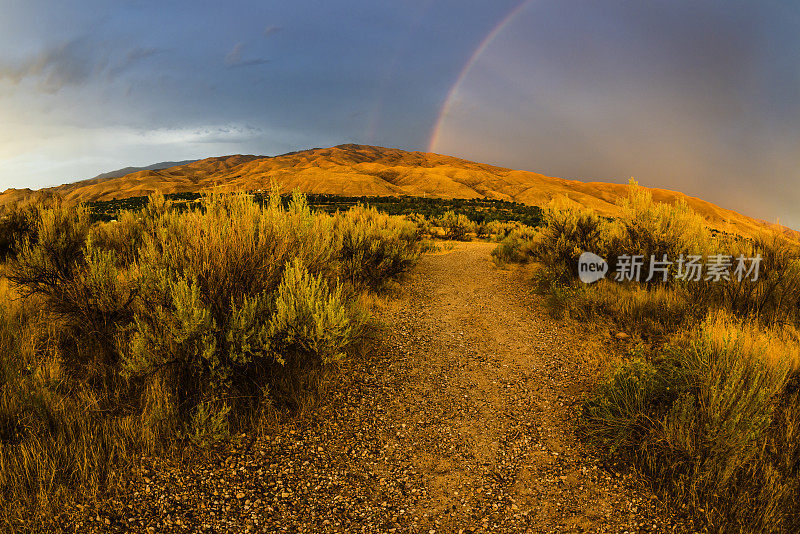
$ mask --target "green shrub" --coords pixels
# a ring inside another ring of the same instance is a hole
[[[667,380],[667,374],[651,363],[641,359],[635,358],[621,364],[584,405],[582,414],[586,423],[587,435],[590,439],[602,445],[614,454],[622,452],[632,453],[639,447],[642,441],[650,436],[658,427],[658,419],[671,406],[677,389],[676,384]]]
[[[717,281],[704,281],[694,285],[692,295],[697,306],[722,308],[743,317],[754,317],[768,324],[777,323],[800,323],[800,245],[775,232],[766,232],[751,239],[727,239],[719,248],[732,257],[733,265],[730,278]],[[747,259],[760,256],[761,260],[757,281],[747,278],[742,281],[734,274],[735,266],[740,255]]]
[[[324,280],[309,273],[299,261],[295,260],[285,272],[283,280],[278,289],[275,304],[275,310],[270,320],[268,333],[271,346],[277,348],[278,359],[284,364],[290,355],[306,358],[313,358],[321,364],[327,364],[339,360],[347,349],[360,338],[363,319],[359,311],[347,303],[353,299],[346,297],[342,287],[338,285],[331,289]]]
[[[327,282],[337,273],[338,245],[333,220],[325,214],[313,214],[299,194],[285,211],[275,199],[264,209],[242,195],[204,198],[204,210],[185,213],[167,211],[156,219],[156,228],[147,234],[140,254],[143,289],[134,306],[134,321],[122,346],[124,374],[134,380],[155,379],[181,386],[167,395],[177,404],[175,428],[165,427],[165,432],[173,432],[188,420],[199,404],[215,399],[248,399],[251,404],[265,401],[257,397],[276,380],[275,375],[299,372],[311,357],[319,366],[328,363],[360,338],[360,312],[346,303],[340,286]],[[164,418],[145,414],[145,419],[164,425]],[[159,403],[153,405],[159,413],[173,413]]]
[[[31,239],[35,240],[34,232],[36,227],[36,222],[35,218],[37,214],[34,207],[21,208],[17,206],[11,206],[3,215],[0,219],[0,260],[4,261],[10,258],[15,257],[22,243],[27,239]]]
[[[628,196],[619,202],[621,213],[614,221],[607,221],[599,217],[592,210],[561,202],[551,205],[545,212],[545,225],[539,240],[537,259],[550,267],[561,283],[570,283],[577,278],[578,258],[582,252],[592,252],[605,258],[609,264],[610,276],[615,272],[618,258],[623,255],[641,255],[645,266],[642,270],[641,282],[645,282],[650,258],[676,261],[680,255],[698,254],[705,255],[714,250],[711,235],[703,218],[692,210],[685,202],[679,201],[673,205],[653,201],[651,193],[631,180]],[[651,283],[657,283],[661,278],[655,279]]]
[[[343,278],[357,287],[365,287],[375,290],[381,289],[386,282],[404,272],[416,262],[420,253],[420,235],[416,226],[400,217],[383,215],[373,208],[357,206],[344,213],[339,213],[334,220],[335,230],[340,240],[340,251],[341,267]]]
[[[686,287],[679,285],[674,287],[664,286],[649,287],[637,285],[630,286],[616,283],[606,280],[602,280],[594,284],[578,286],[571,294],[571,299],[566,305],[570,317],[583,320],[589,320],[597,316],[610,317],[617,326],[630,333],[637,333],[648,339],[661,339],[701,320],[708,309],[696,306],[690,291]]]
[[[497,245],[491,254],[494,261],[499,264],[510,263],[527,263],[535,256],[537,243],[536,244],[537,231],[529,227],[521,227],[514,230]]]
[[[91,224],[88,212],[82,208],[74,209],[61,206],[51,209],[41,207],[37,208],[36,240],[27,239],[23,242],[17,258],[12,262],[9,278],[19,286],[24,295],[41,294],[47,296],[50,306],[61,308],[60,285],[73,278],[84,253],[84,248]]]
[[[143,216],[129,211],[124,211],[118,214],[118,219],[108,222],[102,222],[95,224],[91,231],[91,239],[99,248],[112,251],[119,262],[126,266],[133,264],[138,258],[138,254],[143,242],[146,223]]]
[[[507,237],[513,232],[525,228],[534,228],[518,221],[509,221],[491,220],[485,224],[486,230],[491,239],[496,242],[500,242]]]
[[[538,285],[545,294],[550,294],[549,300],[557,315],[566,313],[575,318],[589,319],[598,314],[608,316],[621,327],[643,335],[661,337],[676,331],[686,323],[699,319],[697,310],[707,310],[713,303],[711,282],[680,282],[674,279],[674,265],[667,284],[659,283],[662,277],[656,276],[651,283],[646,283],[650,256],[660,261],[666,254],[667,260],[676,261],[680,255],[707,254],[718,248],[704,222],[684,201],[671,205],[652,201],[652,194],[632,180],[627,198],[620,201],[621,215],[613,221],[603,220],[591,211],[573,205],[557,204],[550,207],[545,214],[547,225],[541,232],[535,252],[536,258],[545,266],[539,271]],[[585,251],[594,252],[607,260],[610,268],[605,280],[591,285],[579,284],[575,291],[566,291],[566,287],[576,283],[579,255]],[[617,260],[622,254],[644,256],[639,282],[627,283],[614,283]],[[559,298],[554,292],[569,293],[570,299]]]
[[[612,228],[592,210],[571,205],[555,203],[544,212],[545,227],[541,231],[539,239],[535,246],[536,259],[549,267],[559,283],[570,283],[578,278],[578,260],[581,254],[588,251],[604,257],[606,250],[606,240]]]
[[[254,423],[264,407],[293,404],[295,392],[322,376],[320,371],[343,357],[362,339],[367,318],[358,305],[357,288],[378,288],[413,264],[419,253],[419,234],[414,223],[361,208],[333,216],[310,209],[304,196],[296,194],[286,208],[275,193],[263,207],[245,195],[205,195],[196,209],[181,211],[157,194],[140,213],[120,212],[116,222],[92,224],[85,207],[36,207],[36,226],[8,267],[11,292],[22,297],[14,309],[0,310],[0,499],[14,504],[1,511],[3,521],[46,512],[56,503],[78,493],[90,498],[111,483],[117,470],[143,449],[159,450],[178,440],[206,447],[225,440],[242,425]]]
[[[586,437],[619,458],[633,462],[668,501],[686,507],[699,522],[699,528],[714,532],[792,532],[800,530],[800,503],[796,500],[800,487],[800,409],[798,388],[800,337],[794,327],[800,318],[800,246],[775,232],[753,239],[712,236],[703,219],[682,202],[672,205],[653,202],[651,194],[632,181],[628,198],[620,202],[621,214],[615,221],[603,221],[587,210],[567,206],[551,207],[545,214],[546,225],[532,250],[540,263],[533,282],[543,291],[553,315],[589,320],[600,316],[609,317],[620,327],[643,338],[651,358],[636,357],[624,363],[601,384],[583,406],[582,427]],[[689,282],[674,280],[674,265],[666,283],[616,283],[606,279],[590,285],[575,283],[578,256],[584,251],[594,252],[608,260],[612,275],[620,255],[642,255],[646,266],[651,256],[675,261],[682,255],[728,254],[734,258],[762,256],[758,281],[740,280],[731,269],[730,280]],[[512,257],[516,244],[509,240],[497,253]]]
[[[475,228],[475,233],[477,238],[482,239],[490,237],[491,232],[488,223],[482,222],[476,223]]]
[[[651,193],[631,179],[628,196],[620,201],[621,215],[617,218],[613,230],[608,233],[607,260],[613,271],[618,257],[622,255],[642,255],[646,266],[652,257],[659,261],[665,257],[670,261],[676,261],[680,255],[708,255],[712,250],[711,234],[704,219],[690,208],[686,202],[680,199],[673,205],[653,201]],[[646,277],[646,269],[643,270],[642,283]],[[654,278],[653,283],[658,283],[660,279]],[[673,274],[675,266],[671,267]]]
[[[187,437],[196,445],[202,447],[207,447],[224,441],[230,438],[230,427],[228,418],[231,408],[226,402],[220,402],[204,401],[197,404],[192,415],[189,431]]]
[[[119,327],[131,321],[131,304],[137,292],[137,282],[130,270],[118,267],[114,253],[97,247],[89,236],[91,224],[87,212],[82,208],[67,208],[60,205],[51,209],[39,208],[36,243],[27,240],[11,264],[9,277],[23,297],[41,297],[46,308],[58,321],[61,329],[56,335],[66,372],[97,388],[110,388],[117,379],[118,354],[114,346]]]
[[[429,219],[423,214],[417,213],[413,213],[407,216],[407,220],[416,225],[417,229],[417,233],[421,236],[433,236],[433,225],[430,219]]]
[[[786,438],[800,434],[800,405],[790,403],[797,397],[791,373],[797,373],[799,344],[795,333],[776,330],[762,331],[755,325],[736,321],[725,315],[713,315],[691,334],[676,337],[657,364],[635,361],[623,364],[584,406],[583,419],[587,436],[618,454],[631,459],[673,502],[687,504],[712,532],[788,532],[797,529],[800,506],[796,499],[797,477],[800,460],[796,443]]]
[[[475,224],[469,218],[462,214],[457,214],[452,211],[448,211],[439,219],[438,224],[445,229],[445,238],[452,240],[465,241],[469,239],[469,234],[475,231]]]

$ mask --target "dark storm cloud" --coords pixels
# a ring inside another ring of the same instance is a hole
[[[8,65],[0,66],[0,79],[4,79],[14,84],[18,84],[27,79],[33,79],[40,90],[50,93],[55,93],[67,86],[79,86],[87,83],[107,67],[109,58],[107,54],[92,48],[86,39],[81,38],[62,43],[45,49],[38,54],[14,65]]]
[[[413,0],[390,2],[300,0],[282,3],[233,0],[229,2],[65,0],[59,3],[30,0],[10,3],[0,20],[0,187],[53,183],[128,165],[209,156],[214,151],[267,154],[347,142],[362,142],[423,150],[451,87],[480,43],[521,0]],[[791,184],[798,181],[797,141],[800,127],[800,13],[797,4],[671,0],[635,1],[537,0],[526,3],[525,15],[502,31],[475,72],[484,78],[461,92],[462,106],[451,109],[460,138],[443,151],[513,167],[590,180],[623,180],[634,174],[645,184],[688,191],[734,208],[732,192],[745,196],[760,215],[774,212],[787,222],[800,199]],[[8,158],[22,158],[13,172]],[[47,168],[74,169],[50,175]]]
[[[800,138],[799,64],[786,59],[800,56],[798,43],[798,18],[755,2],[649,2],[564,0],[560,2],[533,2],[496,38],[469,74],[450,109],[437,150],[567,178],[623,182],[633,175],[646,185],[682,191],[747,214],[800,227],[800,216],[794,207],[800,200],[796,186],[800,161],[795,141]]]
[[[79,94],[71,94],[61,108],[75,110],[73,120],[96,126],[112,118],[154,128],[186,124],[253,121],[264,127],[285,129],[318,139],[315,146],[331,141],[370,141],[410,148],[423,146],[445,93],[475,46],[490,29],[518,0],[504,0],[470,6],[454,1],[411,0],[402,4],[381,4],[350,0],[335,3],[303,2],[273,6],[241,0],[225,4],[208,3],[197,9],[181,2],[159,4],[142,1],[121,7],[98,3],[86,63],[90,64],[99,49],[108,53],[103,78],[84,77]],[[65,18],[58,5],[46,13],[53,20]],[[68,29],[86,34],[89,22]],[[126,55],[137,46],[143,52]],[[459,22],[443,26],[444,19]],[[0,51],[0,64],[8,63]],[[267,145],[260,152],[273,151]]]
[[[0,65],[0,81],[5,80],[17,86],[25,80],[31,80],[37,89],[50,94],[56,93],[67,87],[79,87],[88,85],[105,73],[107,81],[111,81],[135,65],[164,50],[156,47],[133,47],[116,60],[105,43],[99,43],[87,37],[81,37],[62,43],[46,47],[37,54],[12,64]]]

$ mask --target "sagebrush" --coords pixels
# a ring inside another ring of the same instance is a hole
[[[0,322],[0,494],[4,504],[1,520],[10,523],[33,514],[46,514],[63,499],[91,497],[111,484],[121,469],[141,451],[167,448],[184,443],[208,448],[255,423],[263,410],[293,406],[298,392],[313,385],[320,372],[348,355],[364,338],[369,316],[359,303],[358,292],[379,290],[410,267],[419,255],[420,237],[416,224],[363,207],[332,215],[310,209],[304,196],[296,193],[287,207],[275,193],[262,205],[245,194],[207,194],[191,210],[175,209],[165,197],[155,194],[140,212],[120,211],[113,222],[93,223],[85,207],[69,207],[58,202],[25,208],[25,224],[8,222],[15,230],[2,288]]]

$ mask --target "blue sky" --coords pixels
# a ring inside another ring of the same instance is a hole
[[[442,0],[287,2],[0,1],[0,188],[47,186],[80,179],[125,166],[237,153],[276,154],[293,150],[351,142],[439,152],[569,178],[622,182],[633,176],[646,185],[681,190],[747,214],[800,227],[800,29],[800,4],[795,2],[625,1],[612,0],[446,1]]]

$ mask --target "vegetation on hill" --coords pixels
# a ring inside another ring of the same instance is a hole
[[[322,194],[313,194],[305,196],[310,209],[331,214],[366,207],[380,213],[392,216],[402,216],[416,224],[419,234],[430,237],[459,241],[475,238],[502,240],[507,239],[513,231],[527,236],[536,227],[542,224],[543,212],[539,207],[498,200],[476,199],[448,199],[401,196],[397,197],[351,197]],[[121,212],[146,209],[149,197],[132,197],[125,199],[92,202],[87,205],[93,221],[115,221]],[[201,209],[201,195],[193,192],[165,195],[175,210]],[[253,200],[263,205],[270,199],[259,192],[251,193]],[[281,195],[281,201],[285,207],[291,201],[292,195]],[[429,241],[424,244],[432,250],[439,246]]]
[[[330,215],[310,208],[304,196],[296,193],[286,204],[276,193],[258,204],[245,194],[213,194],[197,199],[200,209],[180,210],[162,196],[153,196],[140,211],[119,211],[114,222],[92,222],[89,209],[55,204],[29,207],[5,220],[5,231],[15,233],[3,271],[0,317],[0,498],[4,504],[0,517],[11,523],[34,512],[47,513],[66,498],[89,498],[113,483],[118,473],[136,454],[189,443],[206,448],[240,431],[254,428],[275,406],[295,406],[299,392],[312,386],[324,370],[352,352],[363,341],[369,318],[359,296],[365,290],[377,290],[409,268],[418,258],[420,239],[416,224],[362,206]]]
[[[528,226],[538,226],[542,221],[542,208],[508,201],[483,199],[450,199],[404,196],[348,196],[325,194],[307,194],[306,198],[310,208],[331,213],[344,211],[359,205],[371,207],[382,213],[389,215],[422,216],[430,220],[440,219],[450,212],[464,216],[472,222],[478,224],[487,224],[493,221],[506,222],[515,221]],[[117,212],[124,210],[141,210],[147,205],[148,197],[140,196],[121,199],[91,202],[87,205],[94,219],[107,221],[117,217]],[[198,193],[177,193],[164,196],[177,208],[184,209],[197,205],[202,195]],[[252,197],[263,205],[269,198],[262,193],[254,193]],[[287,204],[293,195],[282,195],[283,203]]]
[[[628,198],[620,203],[621,216],[611,222],[584,208],[554,205],[545,213],[545,226],[539,231],[500,244],[493,254],[498,261],[536,262],[534,282],[546,296],[556,314],[584,321],[611,322],[631,349],[582,407],[584,436],[604,448],[615,459],[632,462],[677,510],[691,513],[700,531],[740,533],[759,532],[797,532],[800,528],[800,362],[800,248],[780,234],[766,234],[750,239],[711,234],[700,216],[683,203],[673,206],[655,202],[647,191],[632,182]],[[732,264],[728,278],[713,279],[704,272],[698,281],[676,279],[678,263],[668,266],[666,281],[661,273],[646,283],[647,268],[643,269],[641,282],[613,280],[626,254],[675,260],[690,255],[762,258],[758,279],[739,279]],[[578,256],[588,250],[609,260],[609,272],[605,279],[590,285],[578,281]]]

